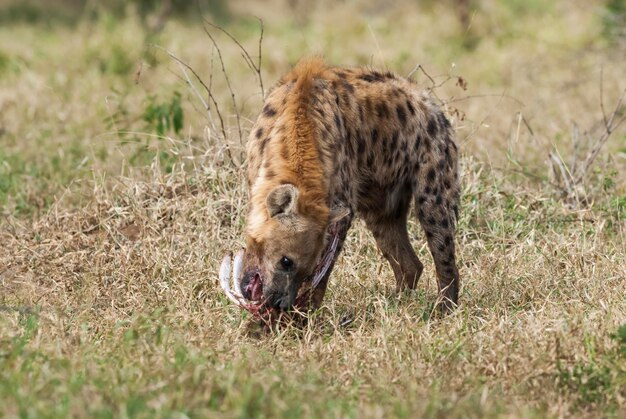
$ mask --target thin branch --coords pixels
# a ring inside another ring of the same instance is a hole
[[[261,89],[262,97],[265,98],[264,84],[263,83],[261,66],[262,62],[262,44],[264,32],[264,27],[263,20],[257,17],[256,17],[260,25],[260,34],[258,46],[258,61],[255,65],[254,61],[244,46],[229,32],[223,28],[205,19],[205,23],[225,34],[228,37],[238,46],[245,61],[249,68],[255,72],[259,81],[259,84]]]
[[[192,90],[200,100],[207,112],[209,122],[213,125],[213,129],[217,131],[213,123],[213,118],[208,104],[200,94],[195,86],[192,82],[187,73],[186,70],[190,71],[196,79],[203,87],[207,93],[209,98],[214,104],[220,122],[223,139],[226,140],[226,135],[224,122],[216,101],[210,89],[203,81],[191,66],[184,62],[171,52],[157,45],[153,46],[165,52],[176,62],[183,73],[187,83]]]
[[[572,157],[572,161],[570,167],[570,171],[573,175],[577,173],[578,163],[578,156],[579,148],[580,140],[579,142],[580,133],[578,125],[574,121],[572,124],[572,133],[571,133],[573,145]]]
[[[262,44],[264,32],[264,24],[262,19],[257,17],[259,21],[260,25],[260,34],[258,46],[258,64],[256,70],[258,75],[262,96],[263,99],[265,99],[265,95],[262,77],[261,73],[262,63]]]
[[[608,126],[608,123],[604,106],[603,95],[603,65],[601,65],[600,72],[601,72],[600,77],[600,105],[605,126],[605,127]]]
[[[477,98],[486,98],[493,97],[506,98],[511,100],[517,103],[518,105],[523,106],[524,104],[522,101],[510,95],[502,94],[481,94],[477,95],[470,95],[457,98],[453,98],[443,102],[446,104],[450,104],[464,101]]]
[[[186,70],[190,71],[197,81],[202,85],[206,92],[210,101],[212,102],[216,113],[219,119],[222,137],[223,140],[226,145],[226,152],[231,161],[234,161],[230,149],[227,144],[227,136],[223,117],[218,104],[210,89],[191,66],[180,59],[170,51],[157,45],[153,45],[158,49],[163,51],[177,63],[183,74],[188,85],[201,102],[206,110],[209,122],[214,133],[218,131],[213,121],[213,117],[209,105],[198,91],[195,85],[191,80]]]
[[[207,28],[203,24],[203,29],[213,44],[217,52],[223,74],[229,91],[231,95],[231,99],[235,112],[237,122],[240,144],[244,145],[243,144],[243,136],[241,127],[240,116],[240,112],[238,108],[235,95],[231,85],[230,79],[226,70],[225,71],[225,66],[221,51],[216,41],[213,36]],[[207,21],[208,24],[216,28],[216,26]]]
[[[549,153],[549,158],[552,165],[554,172],[554,167],[558,168],[560,173],[561,182],[558,182],[565,187],[568,197],[572,195],[573,187],[571,180],[571,176],[568,171],[563,162],[562,158],[554,153]]]
[[[434,79],[427,73],[421,64],[417,64],[413,69],[407,76],[407,78],[410,78],[417,70],[421,70],[424,75],[426,75],[431,82],[434,89],[435,84],[436,84]]]
[[[614,122],[617,114],[621,109],[622,102],[626,94],[626,90],[625,88],[618,100],[618,101],[610,117],[605,123],[605,130],[600,138],[594,146],[585,160],[581,170],[578,174],[575,180],[575,184],[580,183],[589,169],[591,165],[598,155],[601,149],[608,140],[613,132],[626,120],[626,115],[622,115],[620,119]]]

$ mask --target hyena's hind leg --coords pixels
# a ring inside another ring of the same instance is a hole
[[[457,192],[453,190],[446,190],[445,185],[449,185],[449,182],[429,182],[429,186],[421,185],[418,189],[415,200],[418,218],[426,236],[429,248],[434,260],[438,281],[439,292],[442,299],[441,307],[445,312],[457,307],[460,283],[455,254],[455,234],[456,212],[458,211]]]

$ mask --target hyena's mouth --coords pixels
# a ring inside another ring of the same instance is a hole
[[[261,275],[257,273],[246,287],[246,291],[251,295],[252,300],[247,300],[243,295],[240,285],[240,280],[243,269],[244,250],[242,249],[233,257],[232,252],[228,252],[224,258],[220,267],[219,276],[220,284],[227,297],[237,305],[247,310],[258,318],[265,318],[272,314],[272,309],[266,306],[263,300],[263,287]],[[231,286],[231,278],[234,285],[234,290]]]
[[[246,287],[246,293],[251,296],[251,300],[247,300],[243,295],[240,285],[240,281],[243,269],[244,250],[242,249],[233,257],[232,252],[228,252],[222,262],[219,273],[220,285],[229,299],[237,305],[247,310],[259,319],[265,319],[273,314],[277,314],[278,310],[267,306],[263,296],[263,280],[258,272]],[[340,242],[337,222],[329,227],[330,240],[313,273],[305,279],[294,304],[295,308],[307,308],[312,295],[318,287],[325,286],[325,281],[330,273],[331,268],[338,255]]]

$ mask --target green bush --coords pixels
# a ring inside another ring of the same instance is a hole
[[[179,134],[183,127],[183,111],[181,105],[181,96],[179,92],[175,92],[169,102],[157,102],[156,96],[150,96],[145,110],[143,115],[143,119],[146,123],[148,129],[160,136],[162,136],[169,131]]]
[[[626,40],[626,0],[608,0],[605,7],[602,24],[604,37],[611,41]]]

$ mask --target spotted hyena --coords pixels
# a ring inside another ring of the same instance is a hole
[[[458,153],[450,123],[439,107],[411,81],[392,73],[365,69],[329,67],[320,59],[308,59],[302,61],[272,89],[252,130],[247,148],[250,198],[246,229],[246,247],[241,278],[235,278],[245,299],[276,309],[288,309],[298,304],[300,288],[316,279],[311,296],[313,305],[320,305],[328,277],[354,215],[363,219],[394,272],[398,289],[414,289],[424,267],[412,248],[407,230],[407,218],[411,202],[415,203],[417,217],[424,231],[435,265],[444,308],[453,308],[458,302],[459,279],[455,258],[455,224],[459,206]]]

